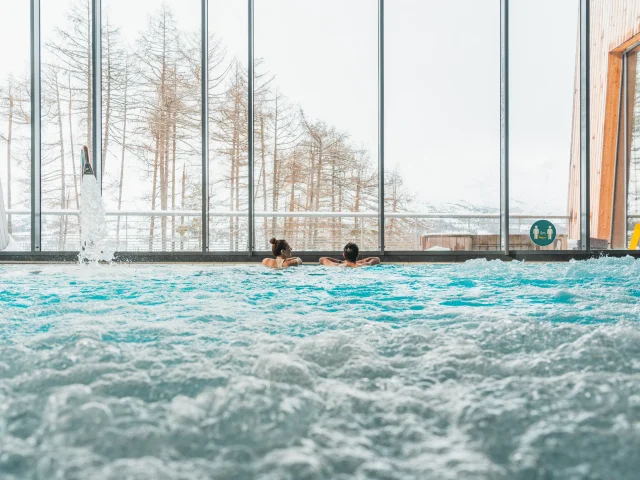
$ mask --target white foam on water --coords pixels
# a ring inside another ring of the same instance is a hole
[[[81,247],[79,257],[80,263],[89,262],[111,262],[113,258],[113,247],[108,243],[107,227],[104,204],[96,178],[92,175],[84,175],[81,188],[80,205],[80,215]]]

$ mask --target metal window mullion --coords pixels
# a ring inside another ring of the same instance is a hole
[[[31,53],[31,134],[31,252],[41,252],[41,133],[41,51],[40,46],[41,42],[40,35],[41,31],[40,24],[40,0],[31,0],[30,24],[31,34],[30,43]]]
[[[631,45],[632,46],[627,47],[623,53],[625,55],[629,53],[639,47],[640,47],[640,42],[637,42]]]
[[[624,141],[624,134],[622,131],[626,123],[623,117],[625,112],[624,105],[624,84],[626,64],[626,55],[622,56],[622,67],[620,71],[620,81],[621,89],[619,93],[618,104],[618,122],[616,127],[616,131],[613,182],[612,199],[610,213],[610,227],[609,231],[610,247],[614,249],[614,239],[616,216],[616,202],[617,192],[620,187],[618,184],[618,170],[620,167],[620,140]],[[626,243],[626,219],[624,234]]]
[[[509,141],[509,27],[508,9],[509,5],[509,0],[501,0],[500,18],[500,55],[501,59],[500,76],[500,135],[501,139],[500,156],[500,227],[501,249],[505,255],[509,255]]]
[[[628,84],[630,80],[628,66],[628,57],[626,53],[623,55],[622,98],[622,111],[623,119],[621,123],[623,130],[623,187],[624,201],[624,238],[625,244],[623,248],[627,249],[628,241],[628,179],[629,157],[629,150],[628,137],[629,129],[628,120],[629,116],[628,105]]]
[[[254,187],[253,177],[254,173],[254,69],[254,0],[248,0],[248,254],[252,255],[254,251]]]
[[[580,0],[580,221],[580,245],[585,250],[590,251],[590,199],[590,0]]]
[[[208,71],[208,0],[201,0],[201,87],[202,97],[201,101],[202,145],[202,186],[201,190],[202,200],[202,251],[205,252],[209,250],[209,200],[208,196],[209,182],[209,125],[208,115],[209,111],[208,98],[208,84],[209,80]]]
[[[102,31],[101,18],[101,0],[92,0],[92,108],[92,158],[95,175],[101,192],[102,192],[102,103],[102,60],[101,35]]]
[[[384,165],[385,143],[385,97],[384,74],[384,0],[378,0],[378,104],[378,110],[379,114],[378,123],[378,194],[379,224],[378,228],[379,234],[379,250],[381,255],[384,255],[385,247],[385,169]]]

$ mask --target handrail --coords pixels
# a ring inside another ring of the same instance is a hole
[[[302,211],[286,212],[273,212],[266,211],[254,213],[256,217],[307,218],[335,218],[339,217],[350,218],[376,218],[379,213],[374,211],[352,212],[306,212]],[[500,219],[500,213],[481,214],[472,212],[465,213],[397,212],[388,212],[384,215],[389,218],[417,218],[436,219],[440,218],[451,219],[459,218]],[[134,216],[147,217],[180,216],[201,217],[201,210],[137,210],[133,211],[127,210],[107,210],[105,216]],[[525,219],[536,218],[568,220],[570,216],[562,215],[518,214],[511,214],[509,218],[518,219]],[[60,209],[58,210],[42,210],[42,215],[57,216],[77,216],[81,213],[76,209]],[[209,217],[240,217],[247,216],[247,212],[233,211],[209,211]],[[7,210],[7,214],[16,215],[29,215],[31,210],[23,210],[14,209]],[[628,218],[640,218],[640,217],[629,216]]]

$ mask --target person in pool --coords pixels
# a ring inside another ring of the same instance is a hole
[[[273,254],[276,258],[274,259],[266,258],[262,261],[263,265],[271,268],[280,269],[292,266],[297,266],[302,264],[302,260],[299,258],[291,256],[291,248],[286,240],[276,240],[276,238],[271,238],[270,242],[272,245],[272,250]]]
[[[366,266],[376,265],[380,263],[380,259],[377,257],[371,257],[359,260],[358,261],[359,251],[358,246],[354,243],[351,242],[346,244],[343,250],[343,255],[344,259],[343,261],[327,257],[320,258],[319,262],[321,265],[333,267],[343,267],[354,268]]]

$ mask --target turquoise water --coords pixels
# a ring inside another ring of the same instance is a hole
[[[204,478],[323,479],[637,479],[640,466],[640,262],[625,258],[554,264],[532,264],[473,261],[457,265],[380,266],[348,271],[311,266],[277,272],[257,266],[0,266],[0,479],[200,479]]]

